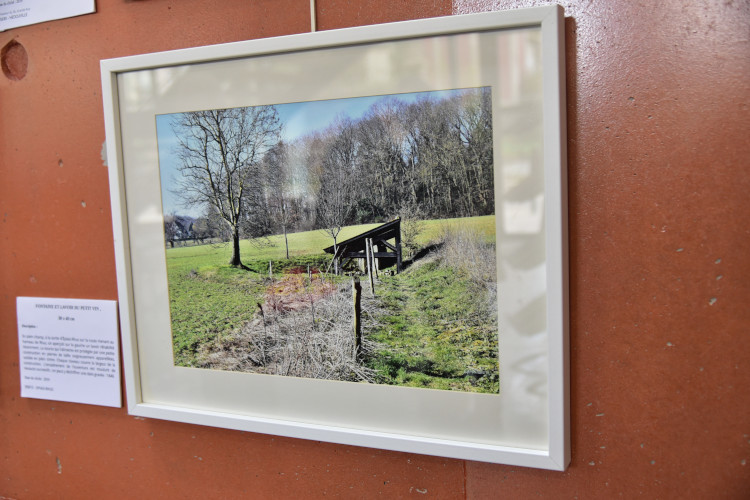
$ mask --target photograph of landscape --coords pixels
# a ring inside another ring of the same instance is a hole
[[[483,87],[175,113],[156,117],[174,363],[178,366],[284,376],[495,394],[499,393],[496,236],[491,88]]]

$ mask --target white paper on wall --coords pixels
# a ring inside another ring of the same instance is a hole
[[[0,32],[13,28],[54,20],[66,18],[95,12],[95,0],[0,0]]]
[[[17,310],[21,392],[22,397],[81,403],[115,407],[121,407],[120,372],[118,340],[118,329],[116,301],[49,298],[17,297]]]

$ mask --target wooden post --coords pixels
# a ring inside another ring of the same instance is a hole
[[[400,230],[400,225],[399,230],[396,234],[395,240],[396,244],[396,255],[397,263],[396,270],[399,274],[402,270],[402,250]]]
[[[375,249],[376,247],[372,239],[370,239],[370,249],[372,253],[372,257],[374,274],[376,278],[378,277],[379,269],[379,261],[374,255],[376,250]]]
[[[312,275],[309,263],[307,266],[307,270],[308,280],[311,284],[312,281]]]
[[[308,296],[309,296],[312,322],[312,328],[315,329],[315,316],[314,301],[312,293],[309,293]]]
[[[258,303],[257,301],[257,306],[261,317],[264,331],[264,335],[267,335],[266,330],[266,324],[264,312],[262,306],[259,301]]]
[[[374,278],[374,259],[372,253],[372,240],[368,238],[366,241],[366,251],[368,271],[368,275],[372,294],[375,295]]]
[[[367,238],[367,251],[370,258],[372,274],[376,277],[378,277],[378,269],[377,271],[378,265],[377,260],[374,254],[375,252],[375,247],[371,238]]]
[[[272,279],[273,279],[272,262],[273,261],[269,260],[269,278]]]
[[[366,268],[368,276],[369,274],[370,276],[372,269],[373,266],[370,246],[370,239],[365,239],[365,244],[366,246],[365,251],[367,268]]]
[[[362,339],[360,318],[361,312],[361,287],[359,278],[355,276],[352,280],[353,306],[354,310],[353,319],[354,347],[354,359],[356,360],[361,353],[361,345]]]

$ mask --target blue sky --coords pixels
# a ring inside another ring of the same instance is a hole
[[[370,96],[366,97],[282,104],[276,105],[283,127],[282,138],[287,142],[291,142],[314,131],[326,129],[338,116],[347,116],[354,120],[361,118],[376,102],[388,96]],[[156,115],[158,149],[163,209],[165,214],[174,212],[181,215],[202,216],[203,210],[199,208],[182,206],[177,195],[169,191],[170,186],[174,185],[179,175],[179,163],[174,150],[179,143],[171,125],[172,118],[177,114]],[[431,92],[400,94],[392,96],[406,103],[414,102],[421,95],[431,95],[437,99],[442,99],[461,92],[461,90],[446,90]]]

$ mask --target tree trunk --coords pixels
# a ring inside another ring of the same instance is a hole
[[[233,250],[231,259],[229,264],[234,267],[244,267],[240,259],[240,248],[239,244],[240,242],[239,231],[239,227],[235,226],[233,229]]]
[[[289,257],[289,248],[287,234],[287,230],[286,225],[283,225],[283,229],[285,242],[286,252],[286,258],[288,261]]]
[[[334,274],[337,275],[339,274],[339,265],[338,248],[337,241],[336,237],[333,237],[334,243]]]

